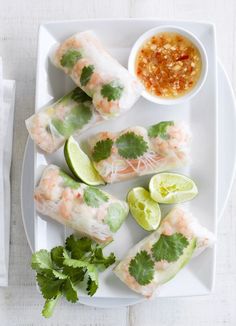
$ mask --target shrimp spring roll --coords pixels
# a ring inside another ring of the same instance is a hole
[[[58,167],[54,165],[50,165],[45,168],[38,186],[36,187],[34,195],[37,211],[81,233],[90,237],[96,241],[102,243],[106,243],[113,240],[113,235],[121,226],[128,214],[128,206],[126,202],[119,200],[107,193],[97,188],[86,185],[75,181]]]
[[[199,254],[208,247],[213,245],[215,240],[213,234],[205,228],[188,212],[183,209],[179,206],[172,209],[168,215],[163,220],[158,230],[153,233],[142,240],[129,251],[126,257],[115,267],[114,272],[130,289],[147,297],[152,297],[158,287],[167,282],[175,276],[190,260],[194,256]]]
[[[91,31],[84,31],[74,35],[62,42],[52,57],[53,63],[71,77],[73,81],[91,97],[94,105],[97,110],[104,118],[108,119],[111,117],[118,116],[122,113],[130,109],[139,97],[142,91],[143,87],[139,81],[134,77],[106,51],[97,36]]]
[[[89,140],[89,145],[91,158],[97,171],[107,183],[112,183],[132,178],[138,176],[145,175],[182,167],[188,162],[188,157],[190,138],[190,134],[186,125],[172,121],[163,121],[146,129],[138,126],[129,128],[118,133],[106,132],[101,132],[97,134]]]
[[[64,144],[64,143],[72,134],[81,132],[103,120],[94,108],[91,98],[79,88],[75,88],[75,89],[63,97],[53,104],[41,110],[26,120],[26,126],[31,137],[39,148],[48,153],[52,153]]]

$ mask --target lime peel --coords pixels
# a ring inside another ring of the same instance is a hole
[[[70,169],[75,176],[80,179],[84,182],[89,185],[93,185],[93,186],[105,184],[105,183],[101,176],[97,172],[88,156],[83,152],[79,145],[73,137],[72,135],[65,143],[64,152],[65,159]]]

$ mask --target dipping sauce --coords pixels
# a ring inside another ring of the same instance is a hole
[[[137,55],[135,71],[138,77],[145,87],[148,92],[152,95],[165,98],[174,98],[182,96],[191,90],[196,84],[201,74],[202,62],[200,53],[196,46],[187,38],[180,34],[172,32],[163,32],[151,37],[140,49]]]

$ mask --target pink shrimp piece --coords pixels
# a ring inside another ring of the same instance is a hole
[[[113,134],[114,133],[108,132],[101,132],[99,135],[99,140],[114,139],[115,138]]]
[[[172,139],[174,139],[179,143],[183,143],[188,141],[190,136],[186,129],[186,128],[177,125],[173,125],[168,127],[168,131],[167,131],[169,135]]]
[[[72,37],[70,38],[69,38],[64,42],[60,45],[56,52],[56,58],[59,59],[59,58],[61,59],[63,55],[67,52],[68,49],[79,48],[81,47],[81,45],[79,41],[76,38]]]
[[[74,204],[73,202],[75,198],[75,193],[72,189],[68,188],[65,188],[62,193],[60,206],[59,207],[59,212],[62,216],[63,218],[67,219],[67,220],[71,218],[71,212]]]
[[[58,200],[56,199],[60,198],[61,192],[61,188],[58,182],[60,177],[57,170],[53,169],[49,170],[47,175],[46,176],[41,182],[42,188],[44,189],[44,193],[43,195],[45,199],[50,200]]]
[[[90,63],[91,62],[87,59],[85,58],[81,58],[83,59],[78,60],[74,67],[73,68],[72,73],[72,77],[73,75],[76,81],[81,75],[82,71],[84,67],[89,65]]]
[[[169,267],[169,263],[165,260],[162,260],[155,263],[155,268],[158,270],[164,270],[168,268]]]
[[[114,115],[119,112],[119,102],[117,101],[109,101],[106,99],[103,98],[98,101],[94,102],[94,104],[97,110],[102,114],[110,114]]]
[[[105,211],[104,207],[102,207],[98,209],[97,215],[97,219],[100,221],[104,221],[107,214],[106,209]]]
[[[86,89],[91,92],[93,93],[100,85],[104,82],[101,76],[101,75],[96,72],[93,72],[93,73],[90,78],[90,79],[86,85]]]
[[[67,106],[66,106],[63,104],[58,104],[57,109],[55,111],[55,116],[59,119],[63,121],[65,119],[68,112],[69,110],[70,112],[71,108]]]
[[[35,191],[34,196],[35,202],[36,200],[39,204],[43,204],[43,203],[45,199],[45,198],[42,194],[37,192],[38,191]]]
[[[133,276],[131,276],[129,272],[127,272],[129,271],[125,269],[125,280],[127,283],[128,284],[134,289],[138,290],[140,287],[140,286],[137,282]]]
[[[163,230],[163,234],[167,236],[169,236],[173,234],[174,233],[174,229],[172,225],[167,221],[164,221],[162,225]]]
[[[36,114],[33,118],[31,124],[32,124],[31,128],[29,125],[30,132],[35,142],[39,147],[45,151],[51,153],[55,145],[54,140],[52,136],[47,130],[48,124],[50,120],[49,119],[46,115],[40,114]]]

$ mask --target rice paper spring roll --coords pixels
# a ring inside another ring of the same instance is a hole
[[[184,123],[180,123],[172,121],[163,121],[148,128],[137,126],[128,128],[119,133],[107,132],[100,132],[88,140],[91,159],[95,167],[98,172],[107,183],[113,183],[119,181],[130,179],[137,176],[145,175],[182,167],[188,162],[189,157],[190,133],[187,127]]]
[[[62,146],[67,139],[74,133],[80,133],[103,120],[94,108],[91,98],[79,88],[76,88],[48,107],[43,108],[26,120],[26,126],[31,137],[37,146],[42,150],[48,153],[52,153]]]
[[[141,294],[146,297],[152,297],[157,289],[163,284],[167,282],[175,276],[190,260],[194,256],[198,255],[205,249],[214,244],[214,235],[200,224],[190,213],[179,206],[172,209],[168,215],[163,220],[158,230],[153,233],[142,240],[131,249],[123,260],[115,267],[114,272],[129,288],[136,292]]]
[[[91,97],[94,105],[97,110],[104,118],[108,119],[111,117],[118,116],[122,113],[130,109],[139,97],[142,91],[143,87],[139,81],[134,77],[116,60],[105,50],[102,44],[93,31],[85,31],[76,34],[61,43],[57,50],[52,56],[53,63],[71,77],[73,81]]]
[[[69,227],[80,233],[88,236],[100,243],[106,243],[113,240],[113,235],[121,226],[128,214],[128,206],[126,202],[122,201],[99,189],[75,181],[62,170],[58,167],[54,165],[48,165],[45,169],[38,185],[35,190],[34,197],[37,211],[52,218],[60,223]]]

